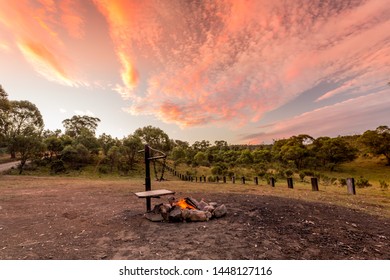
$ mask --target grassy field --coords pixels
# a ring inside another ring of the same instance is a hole
[[[345,178],[354,177],[355,179],[362,177],[368,179],[371,186],[362,188],[356,188],[357,195],[349,195],[345,186],[341,186],[338,182],[332,183],[326,182],[322,180],[319,183],[319,192],[313,192],[311,189],[310,177],[306,177],[302,182],[297,174],[294,175],[294,189],[288,189],[286,179],[277,179],[275,188],[270,187],[264,179],[259,181],[259,185],[255,185],[252,176],[248,177],[245,186],[238,177],[234,185],[228,178],[227,184],[219,183],[208,183],[184,182],[166,171],[165,178],[169,180],[165,182],[153,182],[153,188],[166,188],[186,192],[213,192],[236,193],[249,193],[293,198],[310,201],[315,201],[333,204],[364,211],[373,214],[386,217],[390,217],[390,189],[381,187],[380,181],[386,181],[390,186],[390,167],[385,165],[384,159],[380,158],[360,158],[352,162],[341,165],[333,172],[322,171],[321,174],[331,178]],[[141,166],[126,176],[121,176],[115,173],[102,174],[96,171],[96,167],[89,166],[77,171],[72,171],[66,174],[58,175],[49,175],[51,171],[47,168],[41,168],[37,170],[26,170],[24,176],[42,176],[42,178],[60,179],[67,178],[77,180],[94,180],[97,182],[118,182],[131,181],[131,191],[139,191],[143,189],[143,171]],[[185,165],[182,165],[176,168],[180,172],[184,174],[188,171],[197,176],[203,175],[207,176],[211,175],[210,168],[204,167],[192,168]],[[7,175],[16,175],[18,170],[9,171]],[[152,181],[154,178],[154,174],[152,170]],[[135,189],[134,186],[139,186],[139,189]]]

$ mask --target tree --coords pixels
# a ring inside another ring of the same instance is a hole
[[[262,163],[271,162],[271,158],[272,156],[270,151],[266,149],[258,149],[252,152],[253,158],[254,163]]]
[[[63,143],[59,137],[54,135],[52,135],[43,140],[46,147],[48,154],[50,162],[51,161],[54,155],[57,159],[59,157],[63,149],[64,148]]]
[[[99,153],[100,145],[98,140],[92,132],[88,130],[81,130],[80,134],[77,135],[74,139],[75,144],[82,144],[88,150],[91,155],[98,155]]]
[[[108,135],[104,133],[101,135],[100,135],[98,139],[97,138],[99,144],[103,151],[104,155],[108,155],[107,154],[111,147],[117,145],[118,143],[118,139],[113,139],[111,135]]]
[[[90,154],[87,148],[83,145],[79,143],[79,144],[68,145],[64,147],[64,148],[61,154],[61,160],[66,163],[72,168],[75,169],[79,169],[86,164],[90,163],[91,159],[91,158]]]
[[[122,169],[127,173],[127,171],[133,169],[133,167],[137,153],[141,148],[142,150],[142,143],[141,139],[137,136],[133,135],[128,136],[122,140],[121,152],[122,156],[123,166],[126,167]]]
[[[108,159],[109,159],[110,166],[110,170],[111,174],[113,172],[113,168],[117,165],[120,157],[120,149],[119,147],[114,145],[109,150],[107,154]]]
[[[311,136],[302,134],[303,135],[293,136],[288,139],[279,140],[275,142],[273,149],[273,153],[275,157],[285,164],[288,164],[289,161],[293,162],[296,168],[301,169],[304,165],[304,160],[309,156],[310,152],[307,146],[312,143],[313,139]]]
[[[16,144],[17,146],[16,138],[20,136],[25,137],[41,135],[44,125],[43,119],[41,114],[37,107],[32,103],[28,101],[10,101],[10,108],[5,117],[4,137],[8,144],[8,148],[12,158],[16,158]]]
[[[334,171],[335,166],[341,163],[351,161],[355,159],[357,155],[357,150],[353,148],[353,147],[340,137],[334,138],[324,137],[320,137],[313,142],[313,151],[315,151],[315,155],[322,163],[322,164],[330,169],[330,171]]]
[[[9,111],[10,107],[10,103],[8,99],[8,95],[5,91],[1,85],[0,86],[0,148],[5,142],[5,138],[6,138],[5,134],[5,130],[7,126],[8,121],[7,118],[7,112]]]
[[[194,157],[194,159],[195,163],[199,165],[208,166],[209,164],[207,157],[207,154],[205,152],[199,151]]]
[[[201,140],[203,141],[198,141],[194,142],[194,145],[193,143],[192,148],[196,151],[203,151],[203,152],[207,150],[211,145],[209,141],[205,140]]]
[[[361,135],[360,140],[369,150],[372,153],[376,155],[383,155],[386,157],[387,161],[387,165],[390,165],[390,128],[387,126],[378,126],[375,131],[371,130],[368,130]]]
[[[171,148],[171,142],[168,135],[162,130],[159,128],[155,127],[148,125],[150,126],[142,127],[144,128],[139,128],[134,132],[134,136],[136,136],[140,138],[143,144],[147,144],[153,148],[165,152],[169,151]]]
[[[39,158],[42,154],[45,148],[41,140],[39,135],[35,134],[31,134],[26,136],[27,135],[17,135],[14,139],[15,148],[15,152],[19,153],[21,162],[20,161],[19,170],[19,174],[22,174],[23,170],[24,167],[28,160],[32,159],[36,157]]]
[[[242,151],[240,156],[238,160],[241,164],[248,165],[253,163],[253,156],[249,149],[247,149]]]
[[[66,134],[72,137],[76,137],[80,135],[84,132],[86,131],[93,135],[95,135],[96,129],[100,121],[101,120],[99,118],[85,115],[82,116],[78,115],[74,115],[71,119],[66,119],[62,122],[64,126],[65,130],[65,134]]]
[[[174,161],[174,165],[176,166],[180,163],[184,162],[186,158],[186,149],[181,146],[177,146],[173,148],[171,152],[171,157]]]

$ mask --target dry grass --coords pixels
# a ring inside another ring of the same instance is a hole
[[[244,185],[240,183],[233,184],[229,183],[225,184],[221,183],[200,183],[179,181],[173,177],[168,177],[169,181],[159,182],[152,182],[152,189],[169,189],[177,192],[177,197],[184,193],[207,193],[250,194],[262,196],[273,196],[303,200],[341,206],[354,209],[378,216],[390,218],[390,191],[382,191],[377,187],[372,187],[361,189],[357,189],[357,195],[351,195],[347,194],[346,187],[328,186],[319,186],[320,191],[314,193],[311,189],[311,185],[307,183],[298,183],[294,185],[294,189],[288,189],[285,182],[277,182],[276,187],[273,188],[263,182],[257,186],[250,182]],[[26,188],[34,192],[34,189],[51,188],[54,186],[60,188],[64,186],[91,187],[96,187],[97,191],[103,188],[107,191],[111,190],[119,195],[123,195],[144,190],[143,180],[139,179],[98,179],[76,178],[50,177],[12,176],[0,176],[0,194],[6,192],[8,196],[12,194],[13,189]],[[6,196],[1,196],[0,201],[8,198]]]

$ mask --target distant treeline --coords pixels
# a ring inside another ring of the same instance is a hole
[[[213,175],[231,175],[236,167],[243,167],[248,168],[261,177],[271,168],[276,171],[285,173],[294,172],[310,172],[307,170],[333,170],[341,163],[354,160],[358,155],[369,154],[385,156],[390,166],[390,130],[388,126],[380,126],[374,130],[368,130],[361,135],[347,136],[314,138],[309,135],[299,135],[284,139],[275,140],[273,144],[265,145],[230,145],[224,140],[216,141],[212,144],[208,140],[197,141],[191,145],[185,141],[170,139],[166,132],[157,127],[149,126],[137,129],[133,133],[122,139],[114,138],[106,133],[96,137],[96,130],[100,122],[100,118],[76,115],[62,122],[64,130],[45,130],[43,119],[39,110],[34,104],[28,101],[16,101],[8,100],[8,95],[0,84],[0,149],[10,154],[11,158],[18,158],[21,162],[19,172],[22,173],[26,162],[30,160],[40,166],[49,167],[50,173],[60,173],[72,170],[79,170],[87,166],[94,166],[95,172],[106,173],[118,172],[125,175],[131,171],[137,162],[142,162],[142,157],[138,156],[138,151],[142,149],[144,144],[148,144],[154,148],[165,152],[174,165],[184,164],[191,167],[197,167],[201,166],[210,167]]]

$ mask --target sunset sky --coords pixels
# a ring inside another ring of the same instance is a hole
[[[121,138],[146,125],[161,127],[171,138],[193,142],[199,140],[225,140],[232,144],[272,143],[272,139],[280,139],[304,133],[314,137],[358,134],[381,125],[390,125],[390,7],[389,0],[348,0],[320,1],[257,0],[251,1],[229,0],[199,1],[107,0],[0,0],[0,83],[7,92],[10,100],[29,100],[38,106],[48,129],[63,129],[61,121],[76,114],[87,114],[101,119],[97,134],[106,133]]]

